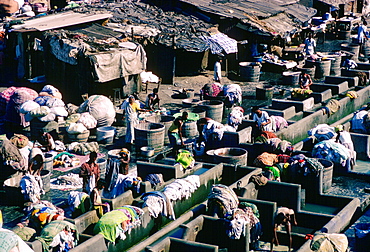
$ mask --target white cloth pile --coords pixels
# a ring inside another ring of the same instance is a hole
[[[173,201],[180,200],[184,198],[186,199],[190,198],[193,192],[200,186],[200,182],[199,177],[198,175],[191,175],[187,177],[182,179],[177,179],[173,182],[165,187],[163,192],[166,196],[168,198]]]
[[[28,175],[23,176],[20,182],[21,191],[26,201],[32,201],[30,202],[35,203],[39,202],[41,193],[42,194],[44,194],[43,185],[42,181],[40,176],[34,176],[30,174],[26,174]]]
[[[98,127],[105,126],[110,126],[114,122],[116,113],[115,108],[112,102],[109,98],[102,95],[94,95],[90,97],[87,100],[81,104],[77,112],[80,113],[88,112],[89,114],[95,118],[97,122],[96,126]]]
[[[82,188],[83,182],[82,178],[80,178],[78,174],[70,173],[66,175],[62,175],[56,178],[51,179],[50,182],[50,189],[69,190]]]
[[[337,137],[337,133],[335,132],[335,128],[330,126],[326,124],[320,124],[308,131],[308,135],[310,136],[314,136],[319,142],[326,140],[332,139]]]
[[[224,125],[216,121],[212,120],[210,120],[203,128],[202,134],[207,142],[211,137],[212,134],[214,134],[217,136],[218,140],[222,140],[223,136],[223,135],[225,131],[236,132],[236,129],[232,126],[228,125]]]
[[[64,102],[61,100],[62,96],[58,89],[50,85],[46,85],[39,94],[39,96],[32,101],[30,100],[23,103],[20,107],[20,113],[25,114],[25,120],[30,122],[33,118],[37,118],[41,121],[46,122],[54,121],[57,116],[66,117],[68,116],[68,112],[66,111]]]
[[[232,126],[236,129],[242,122],[244,115],[244,109],[242,107],[238,106],[233,108],[228,117],[228,125]]]
[[[231,104],[235,104],[237,103],[241,104],[242,102],[242,92],[241,87],[237,84],[228,84],[230,85],[225,85],[223,89],[224,94],[229,100]]]
[[[142,83],[150,82],[153,83],[158,83],[159,81],[159,77],[154,74],[151,72],[147,72],[143,71],[145,72],[140,73],[140,76]]]

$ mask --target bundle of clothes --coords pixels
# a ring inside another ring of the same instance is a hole
[[[225,132],[229,131],[230,132],[236,132],[236,130],[234,126],[226,125],[224,125],[216,121],[212,120],[208,120],[206,124],[204,126],[202,130],[202,135],[205,141],[207,142],[210,140],[216,140],[221,141]]]
[[[21,178],[20,182],[21,192],[24,196],[24,198],[25,202],[29,202],[36,203],[40,201],[40,196],[44,194],[45,193],[43,189],[43,184],[42,180],[40,176],[34,175],[27,173],[29,174],[27,174]]]
[[[239,202],[237,196],[233,190],[226,186],[221,184],[217,184],[212,186],[211,191],[208,197],[207,207],[211,214],[217,213],[220,218],[223,218],[226,223],[226,232],[230,239],[240,239],[241,237],[245,237],[247,224],[250,228],[250,241],[253,248],[258,248],[258,241],[262,234],[262,228],[261,224],[259,220],[259,215],[258,208],[254,204],[245,202]]]
[[[348,149],[343,145],[339,143],[335,142],[334,138],[329,140],[325,140],[320,142],[315,145],[312,151],[312,156],[318,158],[322,158],[331,161],[336,164],[341,164],[345,166],[347,161],[350,157],[350,150]]]
[[[0,162],[3,166],[2,173],[1,177],[5,179],[9,176],[14,175],[14,173],[20,172],[24,172],[28,169],[28,165],[20,151],[12,142],[5,138],[6,139],[0,140]]]
[[[309,158],[302,154],[297,154],[299,155],[292,156],[288,161],[289,164],[288,169],[288,176],[290,177],[289,181],[299,182],[299,178],[303,176],[319,176],[320,172],[320,171],[324,169],[324,167],[320,161],[316,158]]]
[[[69,173],[65,175],[61,175],[56,178],[52,178],[50,181],[50,188],[53,189],[67,190],[74,189],[82,188],[83,183],[83,179],[79,177],[79,174]]]
[[[191,169],[193,168],[195,164],[195,160],[192,153],[187,150],[180,149],[176,157],[176,162],[178,162],[183,170],[187,169]]]
[[[264,169],[263,173],[265,177],[271,180],[281,181],[281,176],[283,172],[284,165],[283,165],[290,156],[285,154],[281,154],[277,155],[272,153],[265,152],[261,154],[254,160],[254,165],[258,167],[260,167]]]
[[[149,174],[145,177],[144,181],[148,181],[151,185],[152,188],[156,188],[154,187],[159,186],[163,184],[164,183],[163,176],[162,174]]]
[[[200,91],[202,96],[206,99],[209,97],[226,96],[227,100],[225,100],[226,104],[224,104],[228,107],[230,107],[235,104],[236,105],[240,105],[242,102],[242,91],[239,85],[237,84],[231,84],[222,86],[220,83],[212,83],[210,84],[205,84]]]
[[[82,214],[83,213],[84,213],[91,209],[91,204],[90,199],[88,194],[84,192],[75,191],[71,191],[68,195],[68,203],[67,203],[70,209],[68,209],[72,212],[74,212],[76,210],[80,210]]]
[[[68,167],[73,167],[79,164],[80,162],[81,161],[77,158],[74,157],[76,156],[72,154],[67,152],[62,152],[53,157],[54,160],[53,165],[54,168],[61,167],[67,168]]]
[[[351,130],[356,133],[369,134],[370,132],[370,112],[366,110],[362,110],[357,112],[356,112],[351,120]]]
[[[162,191],[155,191],[146,193],[142,195],[143,202],[143,207],[147,206],[152,217],[156,218],[160,215],[164,216],[170,219],[175,220],[175,214],[173,209],[172,202],[184,199],[189,199],[196,190],[200,185],[199,175],[190,175],[185,178],[181,179],[177,179],[173,182],[165,187]]]
[[[62,220],[56,220],[51,222],[46,226],[42,230],[40,236],[35,238],[42,243],[43,251],[49,251],[51,250],[56,251],[67,252],[74,248],[77,244],[79,239],[79,234],[78,234],[76,226],[70,222]]]
[[[233,107],[229,115],[228,116],[228,122],[227,120],[228,125],[233,126],[236,130],[241,123],[242,125],[242,121],[244,117],[244,110],[242,107],[238,106],[234,107]]]
[[[124,206],[114,210],[110,211],[102,216],[97,223],[94,228],[94,234],[102,234],[105,238],[111,242],[115,243],[117,239],[122,239],[122,240],[126,239],[125,231],[126,232],[130,233],[132,228],[138,227],[141,223],[140,216],[142,216],[144,213],[142,209],[134,206]]]
[[[337,137],[337,133],[335,132],[335,128],[330,126],[326,124],[320,124],[308,131],[308,135],[310,136],[314,136],[319,142],[322,141],[332,139]]]
[[[131,174],[126,175],[118,173],[111,177],[107,176],[107,173],[106,176],[106,185],[107,185],[103,192],[104,199],[105,198],[112,199],[127,191],[127,190],[132,190],[137,192],[138,194],[140,191],[140,187],[142,180],[141,178]]]

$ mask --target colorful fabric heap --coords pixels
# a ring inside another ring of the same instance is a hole
[[[239,203],[238,197],[237,196],[234,191],[227,186],[220,184],[216,184],[212,186],[210,194],[208,196],[208,200],[207,205],[209,209],[212,209],[212,207],[218,207],[222,210],[223,214],[222,218],[228,215],[232,215],[232,210],[237,208]]]
[[[125,213],[129,220],[128,227],[128,231],[127,229],[128,234],[130,234],[132,229],[136,227],[141,225],[141,217],[144,213],[144,211],[140,208],[134,206],[128,205],[124,205],[126,206],[120,207],[117,210],[122,212]]]
[[[312,151],[312,156],[318,158],[323,158],[338,164],[344,164],[346,161],[350,156],[350,151],[346,147],[339,143],[337,143],[333,140],[325,140],[315,145]]]
[[[324,169],[323,165],[315,158],[309,158],[302,154],[300,154],[292,157],[288,160],[289,166],[289,172],[290,174],[293,178],[297,176],[307,176],[311,175],[318,176],[320,171]]]
[[[62,220],[53,221],[43,228],[39,237],[35,238],[42,243],[43,251],[45,252],[50,251],[50,248],[60,247],[58,248],[62,249],[58,251],[68,251],[77,245],[77,242],[79,238],[79,234],[77,232],[76,226],[70,222]]]
[[[80,209],[82,213],[84,213],[91,209],[87,208],[86,207],[85,201],[90,201],[89,196],[88,194],[84,192],[73,191],[69,193],[68,198],[68,204],[71,208],[72,212],[76,209]]]
[[[121,211],[115,210],[112,211],[107,213],[103,215],[97,223],[94,228],[94,234],[101,234],[105,237],[104,238],[114,243],[117,238],[121,237],[120,234],[124,234],[125,230],[122,229],[121,223],[125,221],[128,221],[129,219],[125,213]],[[121,238],[125,238],[125,235],[124,237]]]

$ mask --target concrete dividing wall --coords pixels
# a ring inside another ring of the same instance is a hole
[[[321,110],[317,111],[312,114],[307,116],[284,129],[283,129],[275,134],[280,138],[291,142],[294,144],[306,138],[308,130],[309,130],[317,125],[322,123],[331,124],[339,120],[349,114],[352,113],[360,108],[365,104],[370,101],[370,85],[356,92],[360,96],[356,99],[350,99],[348,96],[340,100],[339,101],[341,105],[340,109],[334,114],[330,115],[324,115]]]
[[[351,132],[350,134],[353,142],[354,144],[354,148],[357,154],[357,159],[360,160],[369,161],[370,157],[370,135],[357,133],[353,133]]]

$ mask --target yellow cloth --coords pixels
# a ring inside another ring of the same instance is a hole
[[[177,125],[174,123],[178,120],[174,120],[168,130],[170,132],[174,133],[178,133],[179,130]]]
[[[132,108],[134,111],[134,112],[138,112],[136,111],[140,109],[139,105],[135,102],[132,104],[130,104]]]

